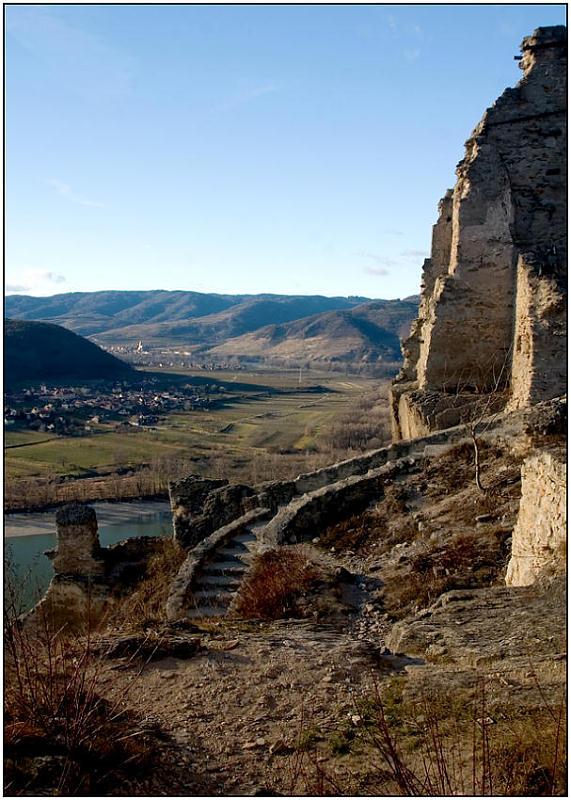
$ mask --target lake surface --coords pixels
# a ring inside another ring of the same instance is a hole
[[[56,546],[55,510],[49,512],[5,515],[4,521],[5,541],[5,558],[9,568],[5,577],[5,599],[10,589],[10,584],[15,584],[16,592],[22,599],[23,610],[28,609],[43,596],[53,575],[52,563],[43,552]],[[170,504],[167,500],[135,503],[112,503],[97,502],[90,504],[96,512],[101,546],[108,546],[124,539],[139,536],[172,536],[172,517]]]

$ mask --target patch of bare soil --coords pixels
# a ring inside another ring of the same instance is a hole
[[[327,794],[350,793],[366,788],[369,765],[364,751],[349,760],[338,744],[340,732],[358,728],[360,705],[373,695],[375,683],[400,670],[415,660],[381,654],[371,643],[358,641],[334,627],[299,620],[265,623],[225,620],[188,635],[200,639],[201,649],[191,658],[171,656],[147,662],[129,693],[129,703],[146,724],[158,724],[171,742],[162,752],[161,765],[144,785],[150,795],[186,795],[315,794],[321,780],[328,786]],[[114,684],[131,683],[136,663],[125,658],[116,662]]]

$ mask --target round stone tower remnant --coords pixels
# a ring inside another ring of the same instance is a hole
[[[104,572],[104,563],[101,554],[96,514],[93,508],[79,503],[72,503],[59,508],[56,515],[57,549],[53,562],[55,572],[59,574],[93,576],[101,576]]]

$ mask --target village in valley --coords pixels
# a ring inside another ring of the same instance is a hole
[[[159,387],[159,378],[151,376],[143,378],[137,385],[127,381],[104,382],[94,386],[50,386],[41,384],[5,394],[4,420],[5,429],[39,431],[64,436],[80,436],[93,434],[101,424],[115,423],[118,429],[122,429],[155,426],[165,414],[177,410],[193,411],[210,408],[213,401],[212,394],[221,394],[222,387],[208,385],[196,386],[191,385]]]

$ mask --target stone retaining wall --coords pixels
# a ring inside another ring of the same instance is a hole
[[[279,511],[262,532],[261,539],[264,543],[275,546],[310,540],[319,536],[327,527],[362,511],[374,501],[381,501],[384,496],[383,484],[397,474],[402,474],[413,468],[416,462],[414,458],[408,457],[370,471],[363,475],[354,475],[303,495]]]
[[[558,457],[551,453],[542,453],[525,459],[522,469],[522,494],[517,522],[513,532],[512,545],[512,554],[506,577],[506,583],[511,586],[525,586],[533,583],[541,570],[547,566],[557,571],[564,571],[566,567],[566,464],[564,455]]]

